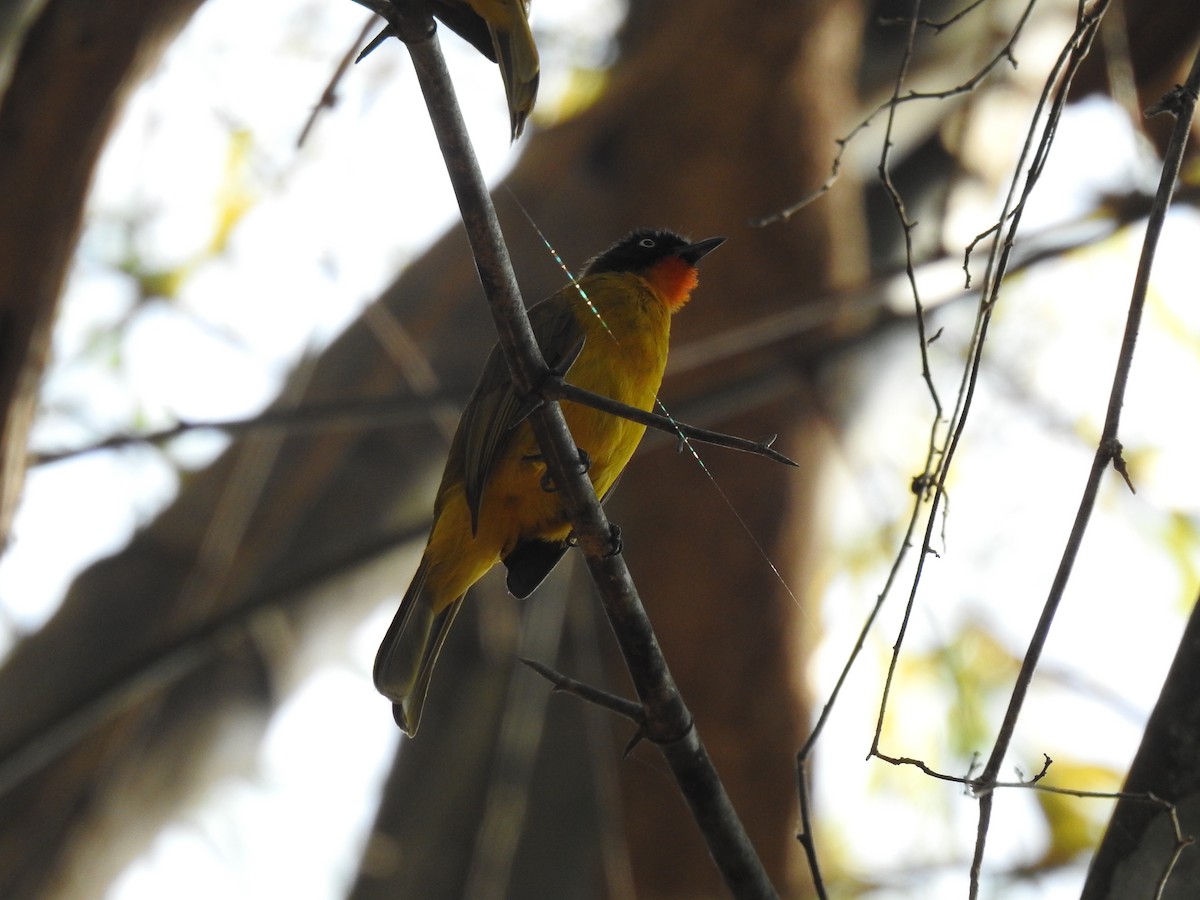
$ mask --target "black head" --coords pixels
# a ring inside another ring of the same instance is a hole
[[[585,269],[584,274],[589,275],[607,272],[624,272],[641,273],[667,258],[676,257],[693,266],[705,255],[724,241],[723,237],[708,239],[693,243],[669,230],[644,228],[635,230],[593,259]]]

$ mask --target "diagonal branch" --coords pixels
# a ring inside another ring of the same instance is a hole
[[[671,768],[714,859],[732,893],[740,898],[777,896],[701,742],[691,716],[676,687],[621,554],[611,552],[611,528],[586,477],[577,468],[577,452],[557,402],[547,402],[531,414],[530,423],[566,509],[631,674],[645,714],[647,736],[658,745]],[[376,1],[356,0],[382,14],[407,44],[456,196],[482,284],[517,391],[532,395],[549,373],[530,326],[485,183],[471,147],[429,13],[415,4],[384,8]]]
[[[211,420],[181,420],[166,428],[138,434],[116,434],[83,446],[37,453],[31,457],[31,466],[47,465],[102,451],[116,450],[135,445],[160,446],[191,432],[204,430],[219,431],[231,437],[272,429],[280,429],[292,434],[314,431],[381,427],[428,419],[439,410],[460,410],[465,397],[461,395],[436,395],[416,398],[406,395],[402,397],[357,398],[269,409],[252,416]],[[756,441],[686,424],[673,418],[644,411],[570,384],[551,374],[544,381],[540,392],[547,399],[566,399],[664,431],[679,440],[687,439],[761,456],[786,465],[797,466],[795,462],[772,447],[775,435]]]
[[[629,719],[639,725],[643,725],[643,714],[642,705],[567,676],[536,660],[522,657],[520,661],[551,684],[554,690],[572,694],[584,701],[608,710]]]

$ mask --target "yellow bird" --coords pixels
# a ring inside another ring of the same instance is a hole
[[[446,26],[469,42],[486,57],[499,65],[509,107],[512,141],[520,136],[527,118],[535,104],[540,76],[540,61],[528,19],[529,0],[426,0],[429,12]],[[366,46],[356,61],[360,61],[394,32],[389,28],[383,31]]]
[[[396,721],[408,735],[416,733],[436,658],[468,589],[498,562],[506,563],[508,591],[520,598],[528,596],[552,570],[567,549],[570,526],[556,493],[547,489],[546,468],[500,349],[495,347],[458,423],[434,506],[434,521],[422,560],[378,651],[373,678],[377,689],[393,702]],[[692,243],[667,230],[638,229],[593,259],[579,278],[527,311],[546,363],[575,385],[646,411],[655,403],[667,359],[671,315],[685,305],[698,282],[696,263],[725,239],[713,238]],[[607,496],[644,434],[645,426],[576,403],[562,402],[562,410],[598,497]]]

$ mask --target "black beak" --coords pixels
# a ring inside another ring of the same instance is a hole
[[[726,237],[714,237],[689,244],[679,250],[676,255],[690,265],[694,266],[706,255],[725,241]]]

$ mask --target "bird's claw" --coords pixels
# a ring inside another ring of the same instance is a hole
[[[621,530],[619,526],[611,522],[609,523],[610,533],[610,544],[609,548],[605,554],[605,558],[612,558],[622,553],[623,549],[623,542],[621,536]]]
[[[619,555],[623,550],[623,542],[621,538],[621,530],[619,526],[610,522],[609,524],[610,536],[610,543],[602,557],[606,559]],[[578,536],[572,531],[563,542],[569,547],[579,547],[579,541]]]
[[[647,738],[647,730],[644,720],[639,723],[637,728],[626,745],[621,758],[627,758],[642,741]]]
[[[585,474],[589,472],[592,464],[589,454],[583,448],[576,448],[578,456],[578,474]],[[559,488],[555,484],[548,469],[540,478],[540,485],[543,491],[550,493],[558,492]],[[546,458],[541,454],[534,454],[524,457],[525,461],[544,462]]]

